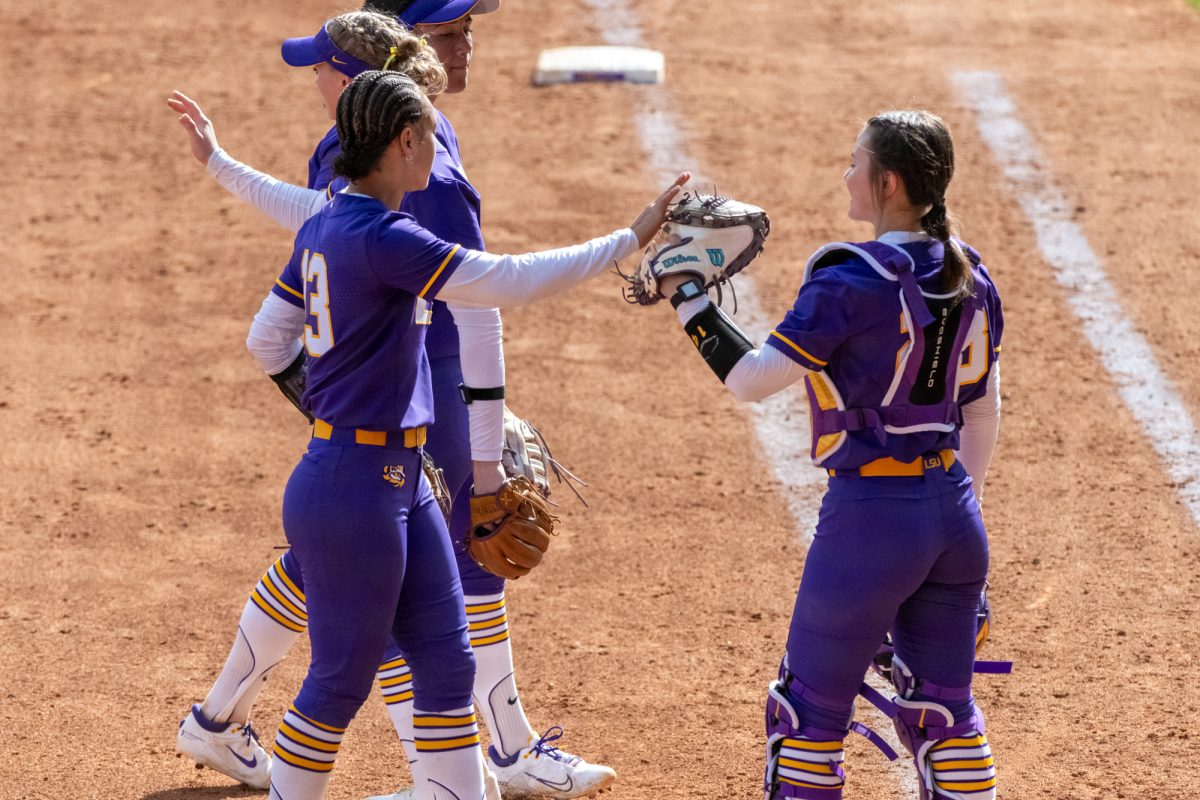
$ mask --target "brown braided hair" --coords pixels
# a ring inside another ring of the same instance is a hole
[[[432,117],[432,105],[420,87],[408,76],[397,72],[367,71],[354,78],[341,94],[337,105],[336,126],[342,151],[333,164],[334,171],[354,182],[373,172],[387,148],[404,130]]]
[[[364,10],[345,13],[328,21],[326,31],[333,42],[346,53],[374,68],[392,70],[409,75],[428,96],[433,97],[445,90],[447,82],[445,71],[436,54],[423,38],[413,33],[394,17],[374,11]]]
[[[886,171],[895,172],[902,180],[909,202],[916,207],[928,205],[931,209],[920,219],[923,231],[945,244],[941,288],[944,293],[965,297],[973,294],[974,280],[969,261],[953,237],[957,234],[957,222],[947,208],[945,195],[954,173],[954,149],[949,129],[941,118],[925,110],[900,110],[881,113],[871,118],[866,125],[868,149],[871,153],[871,175],[877,199],[881,199]]]

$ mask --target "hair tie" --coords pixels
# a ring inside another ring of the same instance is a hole
[[[385,62],[382,68],[382,71],[387,71],[389,67],[398,56],[398,48],[393,44],[390,48],[390,54],[388,58]]]
[[[419,48],[424,49],[428,46],[427,37],[423,36],[419,38]]]

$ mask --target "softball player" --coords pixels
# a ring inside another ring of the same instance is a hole
[[[855,697],[884,633],[890,630],[896,646],[892,674],[897,696],[882,702],[916,764],[923,798],[995,798],[996,776],[982,716],[971,695],[979,598],[988,570],[988,543],[970,476],[981,487],[995,441],[999,414],[998,354],[1002,329],[1001,301],[976,252],[952,237],[944,196],[954,169],[951,135],[940,119],[924,111],[899,111],[872,117],[858,138],[845,180],[850,195],[849,217],[875,225],[873,242],[826,244],[810,258],[794,307],[757,350],[707,298],[698,281],[688,275],[666,277],[663,286],[686,330],[716,375],[742,400],[758,401],[804,378],[811,409],[813,461],[831,475],[793,613],[785,659],[767,698],[766,798],[841,798],[844,781],[842,740],[850,728]]]
[[[302,578],[291,553],[286,553],[267,570],[244,607],[236,638],[221,672],[202,703],[194,707],[178,727],[177,748],[197,761],[252,786],[268,788],[270,759],[249,722],[249,713],[268,674],[307,628],[306,600]],[[319,56],[310,62],[325,112],[332,122],[339,95],[352,78],[366,69],[387,66],[410,74],[429,95],[444,89],[447,77],[435,53],[394,18],[379,13],[353,12],[329,19],[315,36],[291,42],[286,54],[296,61],[306,50]],[[178,92],[167,103],[178,112],[196,158],[250,201],[271,213],[283,202],[276,196],[281,192],[310,201],[300,213],[289,205],[286,219],[275,218],[295,233],[301,223],[325,202],[334,180],[332,164],[339,150],[335,126],[321,141],[309,162],[309,190],[285,185],[241,167],[219,148],[211,123],[191,99]],[[411,748],[411,712],[407,739]]]
[[[532,302],[576,285],[648,243],[664,220],[667,205],[688,177],[685,173],[627,228],[576,246],[522,256],[494,256],[441,240],[399,209],[406,194],[426,188],[434,161],[436,118],[429,100],[410,77],[372,70],[354,79],[338,101],[337,128],[342,151],[334,166],[350,185],[300,228],[291,257],[255,320],[250,340],[253,355],[269,373],[294,361],[300,334],[310,363],[303,404],[315,416],[313,439],[284,490],[283,520],[295,564],[304,581],[312,654],[309,672],[276,737],[270,783],[273,800],[309,800],[323,796],[344,731],[368,692],[390,634],[404,652],[411,670],[417,761],[413,768],[417,797],[483,798],[483,771],[479,768],[478,731],[471,703],[474,661],[467,634],[468,624],[448,532],[421,472],[421,453],[436,407],[424,342],[434,298],[468,307]]]
[[[504,788],[534,796],[575,797],[607,787],[616,773],[552,746],[562,731],[556,726],[539,738],[530,726],[517,695],[508,631],[503,580],[478,568],[460,546],[456,550],[477,661],[475,697],[493,737],[488,763]],[[503,444],[497,436],[478,433],[500,425],[504,401],[493,398],[504,382],[499,310],[459,310],[457,327],[444,303],[434,302],[426,347],[431,362],[437,422],[429,431],[429,450],[446,474],[456,498],[451,528],[459,539],[467,530],[472,483],[486,493],[498,478],[493,470],[473,474],[472,462],[491,464],[499,458]],[[253,737],[238,738],[266,672],[280,660],[305,625],[303,583],[287,553],[261,579],[244,611],[238,639],[211,693],[181,727],[181,749],[222,772],[247,782],[244,764],[260,761]],[[324,204],[328,194],[288,186],[234,161],[218,147],[210,123],[192,101],[178,94],[171,106],[181,112],[197,156],[221,184],[293,231]],[[433,177],[427,190],[406,195],[403,208],[442,238],[482,250],[478,194],[466,178],[452,125],[439,112]],[[471,14],[493,12],[499,2],[441,2],[372,4],[394,14],[426,36],[447,71],[447,93],[466,89],[472,50]],[[379,671],[379,681],[390,714],[411,761],[418,756],[413,746],[411,678],[402,654],[393,648]],[[311,40],[293,40],[285,46],[284,58],[296,67],[324,59],[333,64],[354,64],[348,57],[330,51],[319,35]],[[310,189],[319,188],[337,151],[335,130],[318,147],[310,168]],[[328,110],[348,78],[342,76],[321,92]],[[294,363],[274,377],[284,381],[297,369]],[[472,400],[468,410],[463,406],[460,386]],[[343,43],[332,26],[326,26],[335,40]],[[323,63],[316,66],[321,90]],[[473,394],[467,387],[488,388]],[[217,713],[211,723],[204,715]]]

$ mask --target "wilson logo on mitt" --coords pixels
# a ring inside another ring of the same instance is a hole
[[[691,275],[700,280],[705,289],[717,287],[719,304],[723,285],[761,253],[770,230],[770,219],[761,208],[720,196],[688,193],[671,207],[660,233],[646,250],[638,267],[631,276],[618,272],[629,285],[623,288],[623,296],[630,303],[651,305],[664,298],[658,286],[662,279],[670,275]]]

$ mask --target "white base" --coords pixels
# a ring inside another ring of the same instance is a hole
[[[566,47],[543,51],[540,55],[533,79],[535,85],[587,82],[627,82],[645,84],[661,83],[664,77],[665,61],[661,52],[644,48],[613,46],[589,46],[585,47]]]

